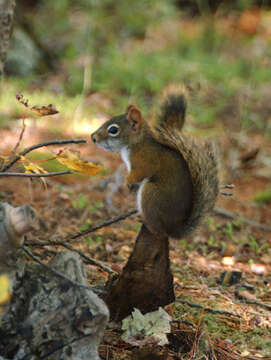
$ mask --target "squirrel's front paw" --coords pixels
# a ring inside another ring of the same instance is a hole
[[[128,183],[127,185],[129,190],[132,191],[137,191],[139,187],[139,185],[138,184]]]

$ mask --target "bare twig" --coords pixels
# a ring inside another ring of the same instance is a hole
[[[201,309],[206,312],[208,312],[214,314],[218,314],[232,316],[236,317],[241,318],[241,316],[237,314],[232,313],[227,311],[221,310],[215,310],[207,307],[201,306],[203,305],[193,303],[183,300],[181,300],[177,299],[176,302],[186,305],[191,306],[189,307]]]
[[[18,140],[13,150],[12,149],[12,154],[15,154],[16,152],[16,151],[20,145],[21,142],[25,131],[26,126],[25,123],[25,117],[21,120],[23,120],[22,123],[22,127],[20,135]]]
[[[53,242],[49,240],[49,241],[39,243],[33,242],[29,243],[29,245],[34,246],[41,246],[39,247],[48,246],[62,246],[70,250],[78,253],[86,262],[97,266],[101,268],[105,271],[111,274],[115,274],[116,272],[106,265],[99,261],[89,257],[79,250],[75,249],[67,243],[80,237],[88,234],[104,227],[125,219],[126,218],[138,212],[136,208],[125,213],[121,214],[106,221],[99,225],[90,228],[83,231],[79,232],[69,235],[61,241],[57,241]]]
[[[102,228],[110,225],[119,221],[123,220],[132,215],[138,212],[138,210],[137,209],[133,209],[129,211],[125,213],[124,213],[112,218],[105,221],[99,225],[92,227],[89,228],[83,231],[68,235],[65,239],[64,237],[64,241],[68,242],[78,238],[79,237],[86,235]]]
[[[248,219],[237,215],[224,209],[218,208],[214,208],[214,213],[219,216],[225,217],[233,220],[236,219],[240,218],[244,221],[242,222],[252,227],[257,228],[261,230],[271,232],[271,227],[267,225],[258,223],[258,222],[251,220]]]
[[[96,226],[88,228],[86,230],[69,235],[61,241],[57,241],[53,242],[49,240],[49,241],[37,243],[38,242],[30,242],[29,245],[42,247],[45,246],[62,246],[72,251],[76,252],[88,263],[97,266],[101,268],[105,271],[111,274],[116,274],[116,272],[102,262],[89,257],[79,250],[75,249],[67,243],[82,236],[83,236],[105,227],[122,220],[138,212],[136,208],[125,213],[121,214],[106,221]]]
[[[73,172],[70,170],[66,170],[68,171],[55,172],[42,174],[38,174],[22,173],[0,173],[0,178],[2,175],[2,177],[6,176],[7,177],[28,177],[32,178],[34,177],[38,178],[49,177],[55,176],[68,174],[72,174]]]
[[[271,303],[267,303],[256,300],[254,300],[248,299],[243,296],[239,293],[239,290],[237,290],[236,293],[236,297],[240,299],[241,302],[253,305],[255,305],[263,307],[269,310],[271,310]]]
[[[86,140],[82,139],[69,139],[65,140],[57,140],[49,141],[34,145],[25,149],[21,152],[14,158],[8,163],[3,167],[1,171],[4,172],[12,166],[18,161],[19,161],[21,156],[23,156],[32,151],[38,148],[54,145],[63,145],[73,143],[77,144],[80,143],[86,143]]]
[[[48,242],[39,242],[41,243],[33,242],[28,242],[28,245],[37,247],[52,246],[61,246],[66,248],[71,251],[78,253],[83,259],[84,261],[88,263],[99,267],[105,271],[111,274],[117,274],[116,272],[102,262],[89,257],[86,255],[81,251],[74,248],[65,242],[63,241],[54,241],[56,242],[50,241],[46,241]]]
[[[247,299],[242,299],[242,302],[244,302],[248,304],[256,305],[267,308],[269,310],[271,310],[271,304],[266,303],[259,301]]]
[[[25,253],[36,262],[42,266],[43,267],[50,271],[55,275],[61,279],[62,279],[68,282],[74,286],[82,288],[93,291],[94,292],[97,290],[90,287],[79,283],[67,277],[61,273],[57,271],[51,267],[47,264],[46,264],[41,261],[35,256],[24,246],[22,248]]]

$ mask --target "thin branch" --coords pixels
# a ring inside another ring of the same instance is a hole
[[[102,228],[110,225],[119,221],[123,220],[132,215],[138,212],[138,210],[137,209],[133,209],[129,211],[125,213],[124,213],[105,221],[99,225],[92,227],[89,228],[83,231],[78,232],[73,234],[71,234],[64,238],[64,242],[66,241],[68,242],[78,238],[79,237],[86,235]]]
[[[257,228],[264,231],[271,232],[271,227],[267,225],[258,223],[258,222],[251,220],[248,219],[237,215],[224,209],[218,208],[214,208],[214,213],[219,216],[225,217],[233,220],[236,219],[240,218],[244,221],[242,222],[252,227]]]
[[[49,241],[39,243],[33,242],[27,243],[32,246],[37,246],[41,247],[46,246],[62,246],[72,251],[76,252],[88,263],[97,266],[101,268],[105,271],[111,274],[116,274],[116,272],[102,262],[89,257],[79,250],[75,249],[67,243],[80,237],[88,234],[117,222],[123,220],[139,211],[136,208],[125,213],[121,214],[106,221],[96,226],[88,228],[86,230],[69,235],[61,241],[57,241],[53,242],[49,240]]]
[[[196,308],[204,310],[206,312],[208,312],[214,314],[218,314],[232,316],[236,317],[241,318],[241,316],[237,314],[232,313],[227,311],[221,310],[215,310],[207,307],[201,306],[203,305],[193,303],[183,300],[181,300],[177,299],[176,302],[186,305],[187,305],[193,308]]]
[[[32,151],[38,148],[54,145],[63,145],[73,143],[77,144],[80,143],[86,143],[86,140],[82,139],[68,139],[66,140],[57,140],[49,141],[34,145],[25,149],[21,152],[13,159],[2,168],[1,171],[4,172],[12,166],[18,161],[19,161],[21,156],[23,156]]]
[[[73,172],[70,170],[66,170],[68,171],[55,172],[42,174],[38,174],[22,173],[0,173],[0,178],[2,175],[2,177],[6,176],[7,177],[28,177],[32,178],[36,177],[37,178],[50,177],[55,176],[68,174],[72,174]]]
[[[26,244],[37,247],[52,246],[61,246],[66,248],[71,251],[78,253],[83,259],[84,261],[88,263],[99,267],[110,274],[117,274],[116,272],[102,262],[89,257],[79,250],[76,249],[71,246],[65,242],[63,241],[54,241],[56,242],[50,241],[46,241],[48,242],[35,243],[37,242],[29,242]]]
[[[22,127],[20,135],[18,140],[13,150],[12,151],[13,156],[16,152],[16,151],[20,145],[24,134],[26,128],[25,121],[25,117],[23,117],[22,122]]]
[[[271,310],[271,304],[266,303],[259,301],[256,300],[244,299],[242,297],[241,302],[245,302],[245,303],[259,306],[267,308],[269,310]]]
[[[74,286],[86,289],[86,290],[90,290],[94,292],[96,291],[96,290],[90,287],[79,283],[67,277],[61,273],[57,271],[51,267],[47,264],[46,264],[41,261],[35,256],[24,246],[23,245],[22,249],[27,255],[40,265],[45,268],[51,272],[59,278],[68,282]]]
[[[269,310],[271,310],[271,303],[267,303],[257,300],[248,299],[243,296],[239,293],[239,290],[236,291],[236,296],[241,302],[254,305],[260,306],[265,308]]]

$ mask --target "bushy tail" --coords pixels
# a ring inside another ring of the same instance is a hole
[[[186,112],[187,104],[186,95],[186,91],[184,87],[171,86],[170,88],[167,88],[162,97],[160,108],[157,118],[156,122],[158,126],[165,126],[175,128],[181,130],[184,124]]]
[[[164,116],[164,123],[160,117],[157,125],[154,130],[154,135],[157,141],[181,153],[189,168],[193,185],[193,200],[192,209],[190,214],[184,225],[180,230],[179,237],[185,236],[192,232],[199,224],[206,214],[213,209],[219,190],[217,163],[215,154],[212,144],[205,142],[196,142],[190,137],[186,136],[180,131],[184,122],[184,117],[185,112],[183,96],[182,93],[179,98],[181,102],[178,108],[176,105],[177,96],[172,97],[168,95],[168,99],[173,99],[173,113],[177,120],[176,109],[180,109],[179,117],[182,118],[181,126],[176,122],[167,123],[171,113],[170,108],[166,108],[166,113],[164,109],[166,104],[162,104],[162,112],[168,116]]]

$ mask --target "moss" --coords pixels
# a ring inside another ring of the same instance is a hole
[[[271,203],[271,189],[268,189],[264,190],[265,191],[259,193],[254,197],[254,201],[259,204],[267,204]]]

